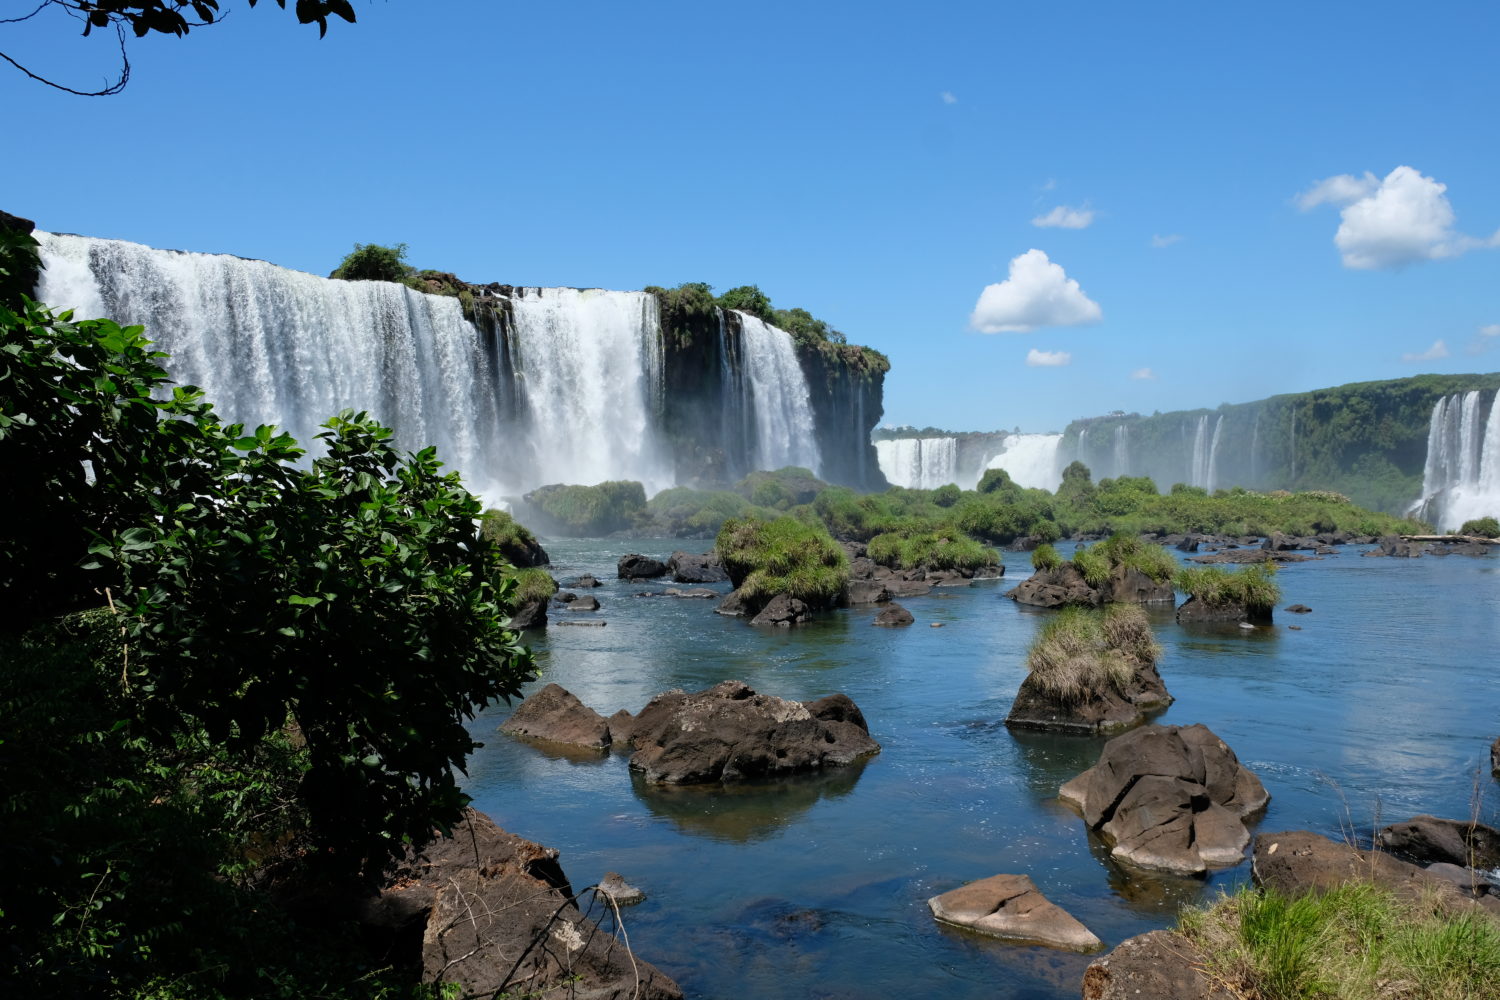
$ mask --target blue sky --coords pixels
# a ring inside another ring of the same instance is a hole
[[[1500,16],[1491,3],[1188,4],[1006,3],[507,4],[488,0],[355,2],[359,24],[332,23],[326,39],[273,6],[223,0],[231,15],[222,26],[132,43],[133,79],[123,95],[92,100],[55,93],[0,65],[0,94],[11,150],[0,161],[0,208],[36,219],[41,228],[251,257],[325,274],[355,242],[409,243],[411,262],[476,281],[631,288],[701,279],[720,289],[756,282],[781,306],[801,306],[891,357],[885,423],[1055,431],[1077,415],[1208,406],[1352,381],[1500,367]],[[112,70],[107,37],[78,38],[71,20],[0,26],[0,50],[77,86],[97,85]],[[0,12],[30,10],[30,0],[0,0]],[[1050,216],[1083,228],[1034,225]]]

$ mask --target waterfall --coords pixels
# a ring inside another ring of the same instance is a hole
[[[988,462],[987,468],[1004,469],[1017,484],[1023,487],[1055,491],[1061,483],[1061,471],[1058,466],[1058,446],[1062,439],[1062,434],[1014,434],[1005,438],[1003,451]]]
[[[1441,398],[1434,406],[1430,420],[1421,499],[1412,507],[1412,512],[1435,523],[1440,530],[1457,529],[1464,521],[1485,516],[1500,516],[1500,397],[1500,390],[1490,394],[1487,420],[1484,407],[1485,394],[1477,390]]]
[[[1221,413],[1216,419],[1208,453],[1207,468],[1205,483],[1205,488],[1210,494],[1215,490],[1218,480],[1217,464],[1218,460],[1218,452],[1223,424],[1223,417]]]
[[[933,489],[951,483],[972,489],[977,482],[958,483],[957,466],[957,440],[951,437],[935,438],[900,438],[877,441],[875,446],[881,472],[892,485],[915,489]]]
[[[1118,424],[1114,430],[1112,457],[1112,476],[1116,478],[1127,475],[1129,467],[1129,429],[1127,424]]]
[[[796,466],[819,472],[821,463],[807,383],[789,334],[749,314],[739,313],[743,339],[742,365],[748,380],[755,417],[756,441],[756,468],[767,469]]]
[[[1189,457],[1190,462],[1188,483],[1194,486],[1205,487],[1209,477],[1209,457],[1208,420],[1207,415],[1202,415],[1197,420]]]

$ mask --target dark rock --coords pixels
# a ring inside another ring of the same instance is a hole
[[[751,625],[764,626],[778,626],[785,627],[806,622],[812,618],[812,610],[801,600],[786,594],[776,594],[751,621]]]
[[[928,906],[937,920],[1021,944],[1038,944],[1073,951],[1091,951],[1102,947],[1102,942],[1080,922],[1041,894],[1030,878],[1024,875],[1001,874],[973,882],[928,900]]]
[[[1483,874],[1463,865],[1443,862],[1436,862],[1426,866],[1424,870],[1428,875],[1445,880],[1458,887],[1463,894],[1470,897],[1478,897],[1491,894],[1495,888]]]
[[[1047,691],[1029,674],[1022,682],[1005,721],[1008,727],[1089,734],[1113,733],[1141,724],[1153,713],[1170,705],[1174,699],[1168,692],[1154,662],[1136,662],[1130,680],[1122,690],[1111,686],[1107,690],[1092,692],[1080,700],[1065,702]]]
[[[1403,558],[1417,558],[1424,554],[1425,546],[1420,543],[1403,541],[1399,536],[1382,536],[1378,542],[1378,548],[1371,553],[1378,552],[1385,556]]]
[[[1050,570],[1040,570],[1006,594],[1018,603],[1037,607],[1050,608],[1072,605],[1097,606],[1102,602],[1102,594],[1086,582],[1081,571],[1070,561]]]
[[[1175,592],[1170,580],[1158,582],[1136,569],[1120,565],[1113,568],[1102,590],[1103,603],[1171,604],[1175,602]]]
[[[884,583],[891,598],[923,596],[931,592],[933,586],[921,580],[904,580],[891,578]]]
[[[727,594],[715,610],[717,614],[735,617],[743,617],[750,614],[751,610],[748,602],[739,590],[734,590]]]
[[[613,748],[626,748],[629,744],[636,725],[635,717],[627,710],[621,709],[607,719],[607,724]]]
[[[987,580],[994,580],[1003,578],[1005,574],[1005,568],[1003,565],[982,566],[973,571],[972,579],[976,581]]]
[[[716,554],[710,553],[695,555],[676,550],[670,557],[666,565],[667,572],[671,574],[674,582],[683,583],[711,583],[725,581],[729,578]]]
[[[1225,988],[1217,977],[1206,973],[1207,958],[1195,944],[1174,931],[1159,930],[1125,940],[1107,955],[1091,963],[1086,970],[1082,985],[1082,1000],[1236,1000],[1236,996]]]
[[[1245,823],[1261,813],[1270,799],[1257,777],[1241,765],[1232,750],[1203,725],[1183,727],[1150,725],[1111,739],[1103,748],[1098,764],[1064,785],[1058,797],[1080,809],[1086,822],[1110,843],[1112,857],[1145,868],[1188,874],[1199,874],[1208,868],[1238,864],[1250,839]]]
[[[1498,780],[1500,780],[1500,738],[1497,738],[1490,748],[1490,758],[1492,771],[1492,775]]]
[[[1500,830],[1478,822],[1436,818],[1429,815],[1420,815],[1408,821],[1387,826],[1376,835],[1376,844],[1383,849],[1425,865],[1439,862],[1486,869],[1500,868]]]
[[[1177,550],[1186,553],[1194,553],[1198,551],[1201,543],[1201,538],[1196,535],[1189,535],[1176,545]]]
[[[888,576],[890,574],[888,568],[880,566],[866,556],[862,555],[850,559],[850,579],[856,581],[863,580],[867,581],[877,579],[883,569]]]
[[[605,627],[608,622],[595,620],[564,620],[554,623],[558,626],[589,627]]]
[[[596,598],[591,595],[576,596],[568,605],[567,610],[576,612],[585,611],[596,611],[600,609],[600,603]]]
[[[1233,602],[1221,605],[1210,605],[1195,597],[1191,597],[1176,610],[1176,621],[1180,624],[1215,623],[1229,623],[1272,624],[1272,609],[1268,607],[1249,606]]]
[[[585,574],[574,579],[563,582],[562,586],[577,589],[588,589],[601,586],[601,583],[592,574]]]
[[[851,580],[847,588],[847,600],[850,605],[860,605],[882,603],[890,600],[892,595],[884,583],[873,580]]]
[[[627,554],[619,559],[617,569],[618,578],[631,580],[656,578],[667,574],[667,565],[656,559],[638,554]]]
[[[667,588],[664,592],[664,596],[680,598],[699,599],[714,599],[721,596],[718,592],[708,588],[690,588],[686,589],[674,588]]]
[[[518,607],[510,618],[509,628],[521,630],[544,627],[548,624],[547,612],[548,599],[540,599],[523,603]]]
[[[1444,909],[1455,912],[1474,909],[1476,904],[1467,898],[1449,881],[1381,851],[1365,851],[1305,830],[1258,834],[1255,838],[1251,874],[1256,884],[1292,896],[1312,891],[1321,892],[1352,882],[1371,882],[1387,889],[1403,900],[1412,901],[1436,895]]]
[[[1309,607],[1299,603],[1286,607],[1284,610],[1289,613],[1300,614],[1307,614],[1313,610]]]
[[[554,594],[552,598],[553,603],[563,605],[572,603],[578,599],[578,594],[569,591],[563,590]]]
[[[898,604],[892,603],[887,607],[883,608],[876,616],[873,622],[874,625],[892,627],[908,626],[914,623],[914,618],[908,610]]]
[[[880,746],[871,738],[856,705],[841,694],[803,704],[757,693],[739,681],[729,681],[690,695],[676,689],[657,696],[633,719],[628,744],[635,748],[629,767],[642,773],[647,783],[694,784],[777,777],[847,764],[879,752]]]
[[[1227,550],[1204,555],[1192,556],[1189,561],[1202,564],[1251,564],[1269,562],[1283,563],[1309,561],[1317,557],[1290,551],[1272,551],[1260,548],[1227,549]]]
[[[623,906],[635,905],[646,900],[646,894],[639,889],[627,883],[621,874],[613,872],[608,872],[597,886],[598,892],[613,901],[616,905]]]
[[[649,963],[630,954],[622,941],[579,911],[556,851],[507,833],[482,814],[470,810],[449,837],[441,837],[403,862],[390,886],[367,904],[364,925],[384,931],[419,961],[424,981],[456,984],[464,995],[486,996],[537,991],[612,1000],[680,1000],[682,993],[674,982]]]
[[[611,734],[606,720],[566,690],[554,683],[550,683],[524,699],[519,707],[499,728],[502,733],[600,750],[606,750],[611,744]]]

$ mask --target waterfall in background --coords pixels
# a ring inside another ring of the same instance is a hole
[[[1218,482],[1217,464],[1218,460],[1218,452],[1223,424],[1223,415],[1221,414],[1216,418],[1209,448],[1205,484],[1205,488],[1210,494],[1214,491]]]
[[[949,483],[957,483],[957,443],[954,437],[936,438],[901,438],[876,441],[875,446],[881,472],[892,485],[915,489],[935,489]],[[972,489],[976,482],[957,484]]]
[[[1062,434],[1014,434],[1006,438],[1002,452],[990,460],[987,467],[1004,469],[1017,484],[1023,487],[1055,491],[1061,483],[1061,471],[1058,466],[1058,446],[1062,439]]]
[[[755,468],[772,470],[788,466],[798,466],[819,473],[821,463],[807,383],[789,334],[745,313],[739,313],[742,330],[742,362],[754,407],[756,435]]]
[[[1206,414],[1198,418],[1192,440],[1188,484],[1199,487],[1205,487],[1209,478],[1209,449],[1208,418]]]
[[[1500,516],[1500,404],[1500,390],[1488,394],[1489,406],[1487,420],[1484,415],[1485,394],[1477,390],[1443,397],[1435,404],[1430,421],[1421,500],[1413,507],[1413,513],[1432,522],[1441,530],[1456,530],[1464,521],[1486,516]]]
[[[1121,424],[1115,427],[1112,454],[1112,477],[1119,477],[1127,474],[1129,467],[1129,430],[1127,425]]]

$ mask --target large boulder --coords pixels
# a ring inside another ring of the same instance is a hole
[[[1488,870],[1500,868],[1500,830],[1476,821],[1443,819],[1427,815],[1420,815],[1408,821],[1387,826],[1376,835],[1376,844],[1381,848],[1425,865],[1436,863],[1444,863]]]
[[[545,628],[548,622],[547,611],[549,600],[544,598],[523,602],[511,616],[508,627],[519,630],[535,628]]]
[[[579,897],[590,913],[581,911],[558,860],[558,852],[506,832],[482,814],[469,809],[461,825],[402,863],[389,887],[367,905],[363,922],[368,932],[390,939],[393,952],[419,966],[425,982],[457,985],[464,996],[541,995],[588,997],[600,1000],[680,1000],[682,992],[674,982],[649,963],[632,954],[620,936],[590,917],[612,915],[613,910],[586,890]]]
[[[751,621],[752,625],[786,627],[808,621],[813,617],[812,609],[805,603],[799,599],[786,594],[776,594]]]
[[[1089,734],[1117,732],[1143,723],[1151,714],[1169,706],[1173,701],[1154,663],[1147,661],[1132,661],[1133,670],[1128,681],[1122,686],[1108,685],[1087,691],[1077,699],[1064,699],[1050,692],[1031,674],[1022,682],[1005,721],[1008,727]]]
[[[1112,857],[1140,867],[1183,874],[1200,874],[1209,868],[1238,864],[1251,838],[1245,824],[1262,813],[1270,798],[1258,778],[1240,764],[1233,751],[1202,724],[1184,727],[1149,725],[1114,738],[1104,746],[1097,764],[1061,787],[1059,797],[1080,810],[1087,824],[1110,844]]]
[[[604,751],[611,745],[610,729],[606,720],[568,691],[554,683],[550,683],[525,698],[515,712],[499,726],[499,730],[505,734]]]
[[[846,592],[847,602],[851,605],[860,605],[884,603],[891,600],[892,594],[884,582],[871,579],[852,579],[848,585]]]
[[[1250,606],[1243,603],[1231,601],[1219,604],[1210,604],[1193,595],[1176,609],[1176,621],[1180,624],[1204,624],[1227,623],[1272,624],[1273,614],[1271,607]]]
[[[1217,978],[1205,972],[1207,958],[1195,944],[1174,931],[1158,930],[1122,941],[1113,951],[1090,964],[1085,972],[1082,987],[1082,1000],[1236,1000],[1236,995],[1228,990]]]
[[[1092,951],[1101,947],[1103,943],[1080,922],[1041,894],[1030,878],[1024,875],[1000,874],[974,882],[927,900],[929,907],[937,920],[1021,944],[1038,944],[1072,951]]]
[[[1052,608],[1070,605],[1099,606],[1103,599],[1101,591],[1089,585],[1080,570],[1069,561],[1049,570],[1040,570],[1004,595],[1021,604],[1046,608]]]
[[[892,627],[911,626],[914,622],[914,617],[907,609],[896,603],[892,602],[878,613],[872,623],[877,626]]]
[[[610,731],[634,750],[629,765],[651,783],[696,784],[776,777],[844,765],[879,752],[881,746],[870,737],[863,715],[848,696],[837,694],[805,703],[759,694],[740,681],[728,681],[692,695],[676,689],[657,696],[632,719],[610,718]]]
[[[1102,601],[1107,603],[1168,604],[1175,603],[1175,591],[1170,580],[1158,582],[1136,568],[1117,564],[1112,570],[1102,590]]]
[[[1251,874],[1256,884],[1290,896],[1326,891],[1349,883],[1368,882],[1385,888],[1404,901],[1433,900],[1451,914],[1486,910],[1500,913],[1500,899],[1487,895],[1476,901],[1447,878],[1378,850],[1367,851],[1305,830],[1258,834],[1255,839]]]
[[[617,565],[617,574],[620,579],[632,580],[641,579],[648,579],[664,576],[667,572],[667,566],[659,560],[646,556],[632,553],[621,557]]]
[[[671,574],[674,582],[683,583],[711,583],[725,581],[729,578],[716,554],[710,553],[696,555],[681,551],[674,551],[666,563],[667,572]]]

